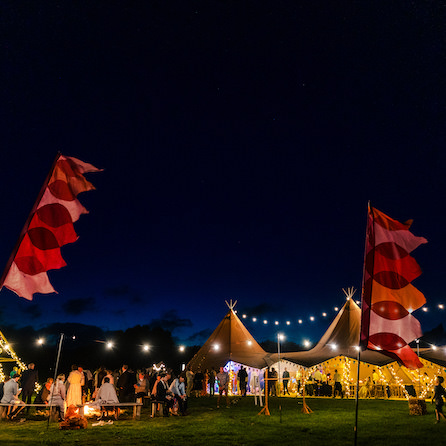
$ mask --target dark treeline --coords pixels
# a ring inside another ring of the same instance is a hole
[[[73,363],[93,372],[102,365],[109,369],[114,370],[120,368],[123,364],[127,364],[134,370],[149,367],[160,362],[164,362],[166,366],[176,371],[180,371],[182,364],[186,364],[198,350],[199,346],[190,347],[186,346],[184,351],[179,351],[179,345],[175,341],[170,332],[160,327],[136,326],[123,331],[105,331],[98,327],[73,323],[67,324],[55,323],[37,331],[32,327],[24,327],[19,329],[9,326],[2,327],[2,332],[17,355],[26,364],[35,363],[39,371],[39,381],[53,376],[56,362],[60,334],[64,333],[58,372],[69,372]],[[9,372],[14,363],[2,363],[4,370]],[[113,348],[107,348],[107,341],[113,342]],[[44,344],[38,345],[38,339],[44,339]],[[144,345],[149,346],[148,351],[144,350]]]

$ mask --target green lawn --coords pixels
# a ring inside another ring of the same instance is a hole
[[[270,416],[258,415],[260,408],[255,406],[251,397],[234,399],[229,410],[224,406],[217,410],[215,398],[190,399],[190,416],[150,419],[145,407],[140,421],[134,421],[125,415],[112,425],[92,428],[90,419],[88,429],[77,431],[59,431],[57,423],[50,423],[48,430],[46,420],[27,420],[23,423],[4,421],[0,423],[0,445],[32,444],[37,445],[139,445],[233,445],[327,445],[332,446],[354,444],[355,400],[320,398],[307,398],[307,404],[314,412],[310,414],[301,413],[302,400],[291,398],[270,398]],[[428,402],[428,415],[422,416],[409,415],[408,403],[404,401],[384,400],[359,400],[358,445],[382,445],[443,444],[446,436],[446,422],[435,425],[434,407]]]

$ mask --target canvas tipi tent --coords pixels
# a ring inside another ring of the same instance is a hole
[[[213,367],[217,369],[222,366],[224,366],[230,361],[236,362],[254,368],[262,368],[267,366],[267,359],[269,355],[255,340],[240,320],[233,309],[235,304],[230,303],[229,305],[229,311],[205,343],[186,366],[196,371],[199,367],[203,370]]]
[[[358,355],[359,335],[361,315],[361,310],[351,297],[352,296],[348,296],[346,302],[339,312],[334,320],[320,340],[313,349],[306,351],[282,353],[280,358],[306,367],[311,367],[338,356],[342,356],[357,360]],[[394,360],[378,352],[368,350],[361,353],[361,361],[375,365],[381,366],[394,361]],[[278,354],[272,354],[270,359],[274,362],[278,361]]]

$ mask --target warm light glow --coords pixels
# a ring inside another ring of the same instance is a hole
[[[250,340],[247,341],[248,346],[251,346],[252,345],[252,341]]]
[[[310,321],[314,321],[315,320],[314,316],[310,316],[310,319],[309,317]]]
[[[414,311],[413,310],[412,308],[408,308],[407,310],[410,314]]]
[[[72,340],[75,340],[76,338],[76,336],[74,334],[72,337]]]
[[[275,325],[279,325],[279,321],[275,321],[275,323],[274,321]]]
[[[426,307],[422,307],[422,311],[425,312],[429,311],[428,310],[428,308]]]
[[[109,341],[109,342],[106,343],[106,347],[109,349],[112,349],[114,345],[113,343]]]
[[[286,325],[290,325],[292,323],[290,321],[286,321]]]
[[[180,352],[184,352],[185,351],[185,347],[186,346],[183,345],[179,346],[179,350]]]
[[[265,324],[268,324],[268,321],[267,320],[263,320],[264,325]]]
[[[337,311],[335,312],[339,311],[339,308],[338,307],[334,307],[334,311]]]
[[[219,344],[214,344],[214,350],[218,351],[220,347]]]
[[[84,408],[84,415],[87,416],[91,415],[92,413],[97,412],[98,409],[94,407],[91,407],[87,405],[85,405]]]
[[[285,338],[284,334],[280,333],[277,335],[279,341],[283,341]]]
[[[253,322],[256,322],[257,320],[256,316],[255,318],[254,316],[252,319]]]
[[[437,347],[435,345],[433,345],[431,346],[432,350],[435,350],[433,351],[437,350]]]
[[[327,313],[323,312],[322,315],[324,317],[328,316],[327,315]]]
[[[302,324],[303,323],[302,319],[299,319],[298,322],[300,324]]]
[[[248,315],[244,314],[243,313],[242,318],[246,319],[248,317],[246,316]]]
[[[308,340],[304,340],[303,343],[304,347],[308,348],[309,347],[311,346],[311,342]]]
[[[337,345],[336,344],[332,344],[329,346],[333,349],[331,350],[336,350],[337,349]]]
[[[150,348],[149,345],[145,344],[144,346],[143,344],[143,350],[147,352],[147,350],[148,352]]]
[[[439,304],[438,307],[440,309],[444,309],[444,305],[443,304]]]
[[[356,303],[358,306],[362,303],[360,301],[356,301]]]
[[[45,341],[43,338],[39,338],[37,341],[38,346],[39,345],[43,345]]]

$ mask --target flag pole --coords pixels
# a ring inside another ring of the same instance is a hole
[[[2,274],[0,281],[0,290],[2,289],[4,282],[17,253],[23,239],[27,231],[32,218],[41,200],[50,180],[54,170],[57,162],[62,154],[58,151],[50,169],[31,210],[18,238],[13,250],[8,260],[5,268]]]
[[[49,427],[49,423],[51,416],[52,408],[52,404],[54,392],[56,388],[56,383],[60,358],[61,351],[64,334],[62,333],[61,332],[59,342],[58,351],[56,359],[55,369],[53,381],[53,392],[51,393],[51,397],[49,403],[49,415],[47,425],[47,430]]]
[[[368,203],[367,220],[366,226],[365,247],[364,252],[363,275],[362,287],[361,300],[361,314],[359,335],[358,344],[358,357],[357,378],[356,383],[355,406],[355,414],[354,437],[354,446],[358,445],[357,444],[358,418],[359,408],[359,389],[360,373],[361,345],[361,340],[363,324],[363,317],[362,317],[364,309],[364,296],[365,284],[366,264],[367,246],[368,224],[368,220],[369,214],[371,210],[371,204],[369,199]],[[372,213],[372,219],[373,217],[373,211]],[[373,279],[371,285],[371,287],[373,283]],[[371,276],[373,277],[373,273]]]

